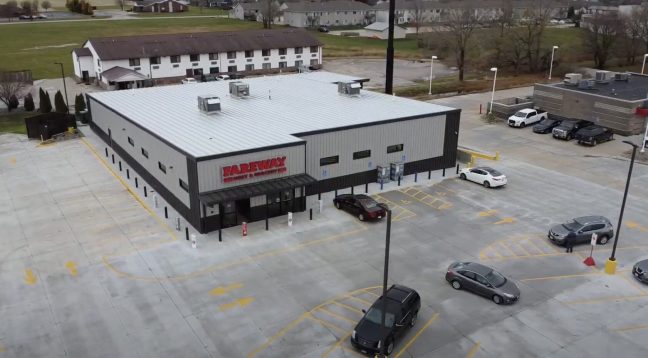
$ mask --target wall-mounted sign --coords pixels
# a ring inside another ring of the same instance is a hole
[[[286,164],[286,156],[282,156],[258,161],[252,161],[244,163],[231,165],[222,167],[222,181],[225,183],[242,180],[259,176],[283,173],[287,171]]]

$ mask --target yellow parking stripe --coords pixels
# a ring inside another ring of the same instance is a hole
[[[329,348],[321,357],[324,358],[328,357],[330,353],[336,349],[337,348],[341,346],[342,342],[349,339],[352,333],[353,332],[349,332],[348,334],[338,340],[336,344]]]
[[[356,296],[352,296],[350,295],[345,297],[354,300],[355,300],[369,306],[373,304],[372,302],[365,300]]]
[[[309,312],[308,312],[306,316],[306,318],[310,319],[319,323],[327,327],[340,331],[344,333],[348,333],[348,329],[342,328],[334,324],[324,320],[318,318],[314,316]]]
[[[622,332],[636,330],[644,329],[648,328],[648,324],[641,324],[643,325],[630,326],[617,329],[615,329],[615,331]]]
[[[467,358],[472,358],[479,349],[480,347],[480,342],[476,342],[468,353],[466,357]]]
[[[406,351],[419,337],[439,316],[439,313],[435,313],[417,333],[410,339],[400,351],[396,354],[395,358],[398,358],[402,356]]]
[[[332,304],[339,306],[349,311],[363,315],[363,313],[361,310],[351,306],[341,303],[337,301],[333,301]]]
[[[317,311],[321,311],[329,315],[340,319],[351,323],[355,324],[357,323],[356,321],[349,318],[333,312],[325,308],[322,307],[317,310]]]

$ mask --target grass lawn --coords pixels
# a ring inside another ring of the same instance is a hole
[[[376,39],[360,37],[347,37],[324,34],[317,32],[312,32],[325,44],[324,53],[324,57],[386,57],[387,40]],[[422,49],[417,48],[417,39],[394,39],[395,57],[404,58],[422,57]]]
[[[212,8],[203,8],[201,12],[200,7],[190,6],[188,11],[184,12],[178,12],[170,13],[166,12],[164,13],[134,13],[135,16],[142,17],[164,17],[175,16],[179,17],[184,16],[219,16],[228,15],[228,11],[220,9]]]
[[[0,133],[11,133],[26,134],[26,128],[24,118],[32,116],[36,113],[32,112],[22,112],[8,113],[4,112],[0,114]]]
[[[0,65],[4,69],[12,70],[31,69],[35,79],[60,77],[60,69],[52,63],[62,61],[65,65],[66,74],[73,73],[71,50],[82,45],[89,37],[98,37],[169,33],[217,31],[253,29],[262,28],[262,23],[234,20],[223,18],[178,18],[174,19],[129,20],[109,21],[93,21],[50,23],[44,22],[19,24],[2,26],[0,33]]]

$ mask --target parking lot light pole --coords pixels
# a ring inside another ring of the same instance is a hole
[[[384,340],[385,334],[385,326],[387,303],[385,297],[386,297],[388,277],[389,258],[390,242],[391,221],[392,213],[390,208],[386,207],[387,217],[386,237],[385,248],[384,268],[383,281],[383,290],[382,297],[383,301],[381,318],[380,339],[380,352],[382,357],[387,357],[386,352],[386,346],[387,342]]]
[[[550,65],[550,69],[549,73],[548,80],[551,80],[552,76],[552,69],[554,60],[554,56],[555,50],[556,50],[560,47],[556,46],[553,46],[552,48],[552,52]]]
[[[641,70],[641,74],[644,74],[644,70],[646,61],[646,59],[648,56],[648,54],[644,54],[643,59],[642,69]]]
[[[633,147],[630,165],[625,187],[618,223],[611,256],[607,261],[605,265],[605,272],[608,274],[615,274],[617,264],[615,256],[623,215],[630,183],[636,152],[638,146],[634,143],[625,140],[622,142],[628,144]]]
[[[67,108],[67,114],[69,114],[69,107],[67,91],[66,86],[64,70],[63,64],[60,62],[56,62],[53,64],[57,64],[60,65],[61,70],[61,74],[64,88],[65,100]]]
[[[497,73],[498,70],[497,67],[493,67],[490,69],[493,73],[494,71],[493,86],[491,100],[489,112],[489,114],[492,114],[492,112],[494,97],[496,83]]]
[[[429,81],[429,95],[433,94],[432,93],[432,87],[433,69],[433,64],[435,59],[437,59],[437,56],[433,56],[435,55],[431,56],[430,76]]]

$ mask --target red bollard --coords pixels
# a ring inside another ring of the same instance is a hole
[[[242,225],[242,236],[247,236],[247,222],[243,222]]]

